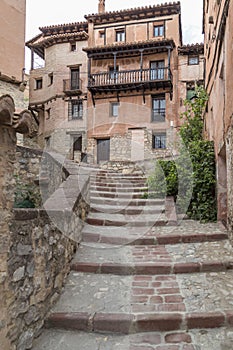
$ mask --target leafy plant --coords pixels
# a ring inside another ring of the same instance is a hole
[[[216,221],[217,212],[216,205],[216,194],[215,190],[216,184],[215,163],[214,146],[213,142],[209,141],[203,139],[203,123],[202,116],[208,97],[203,87],[196,86],[195,91],[195,99],[185,101],[186,111],[180,116],[183,120],[183,124],[180,128],[179,133],[181,140],[179,151],[179,157],[174,161],[167,161],[161,160],[157,162],[154,173],[148,178],[148,185],[150,189],[158,192],[162,195],[171,195],[175,198],[178,212],[183,213],[188,208],[187,214],[190,218],[202,221],[203,222]]]
[[[41,206],[41,197],[39,187],[32,183],[27,184],[23,183],[19,176],[15,176],[16,183],[15,190],[15,194],[14,207],[17,208],[37,208]]]
[[[158,160],[155,165],[155,169],[153,174],[149,177],[147,182],[149,191],[149,197],[157,197],[161,198],[165,196],[165,195],[172,196],[176,196],[178,187],[178,179],[176,166],[174,161],[170,161]]]

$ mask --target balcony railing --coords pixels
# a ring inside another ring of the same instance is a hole
[[[80,79],[74,80],[74,81],[70,79],[66,79],[64,80],[63,81],[63,91],[67,94],[72,95],[76,94],[80,94],[82,90],[82,80]]]
[[[144,82],[152,83],[157,82],[167,81],[172,82],[172,75],[170,69],[167,67],[163,67],[165,68],[149,69],[129,70],[110,72],[101,73],[93,74],[90,76],[88,88],[96,87],[100,87],[113,85],[134,84],[138,84]]]

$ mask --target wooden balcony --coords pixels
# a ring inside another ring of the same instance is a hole
[[[109,92],[129,90],[135,90],[158,89],[162,88],[163,89],[167,88],[172,89],[172,75],[169,67],[163,67],[165,68],[151,69],[142,69],[134,70],[114,71],[102,73],[92,74],[90,75],[89,80],[88,89],[93,93]]]
[[[70,79],[67,79],[63,80],[63,91],[66,95],[70,96],[75,95],[80,95],[82,92],[82,80],[80,79],[74,80]]]

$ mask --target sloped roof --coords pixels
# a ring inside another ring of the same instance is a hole
[[[178,47],[178,53],[181,55],[200,54],[204,54],[204,44],[202,43],[197,43],[195,44],[191,44],[185,45]]]
[[[68,33],[79,32],[85,31],[88,32],[88,25],[87,21],[83,22],[76,22],[64,24],[53,25],[42,27],[39,28],[42,33],[47,36],[48,35],[52,35]]]
[[[39,55],[40,57],[44,59],[44,48],[49,47],[55,44],[73,41],[84,41],[88,39],[88,34],[84,31],[81,32],[67,33],[45,36],[42,34],[38,35],[26,43],[26,46],[34,49],[35,53]]]
[[[109,23],[119,21],[126,21],[134,19],[140,19],[153,17],[157,16],[157,17],[161,16],[179,14],[181,13],[181,8],[179,0],[178,2],[166,3],[158,5],[153,5],[135,8],[125,9],[126,10],[115,11],[86,15],[85,18],[89,21],[91,21],[97,24],[105,23]]]

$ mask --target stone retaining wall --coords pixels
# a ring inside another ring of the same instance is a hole
[[[63,174],[66,174],[66,178],[48,200],[43,204],[46,209],[13,209],[14,218],[11,225],[10,242],[10,251],[8,257],[8,288],[9,292],[8,309],[8,337],[12,345],[12,349],[22,350],[31,349],[33,339],[39,335],[45,319],[52,306],[59,296],[65,279],[70,270],[70,262],[76,249],[77,243],[81,238],[81,230],[89,208],[87,199],[89,190],[89,173],[85,171],[85,173],[79,175],[79,188],[67,199],[66,193],[63,188],[70,188],[72,180],[72,171],[76,173],[78,169],[70,167],[70,169],[66,168],[59,158],[52,155],[46,154],[49,159],[50,169],[62,169]],[[63,206],[64,200],[68,200],[69,208]],[[63,191],[64,199],[60,198]],[[50,160],[54,159],[54,163]],[[29,150],[26,151],[30,154]]]

